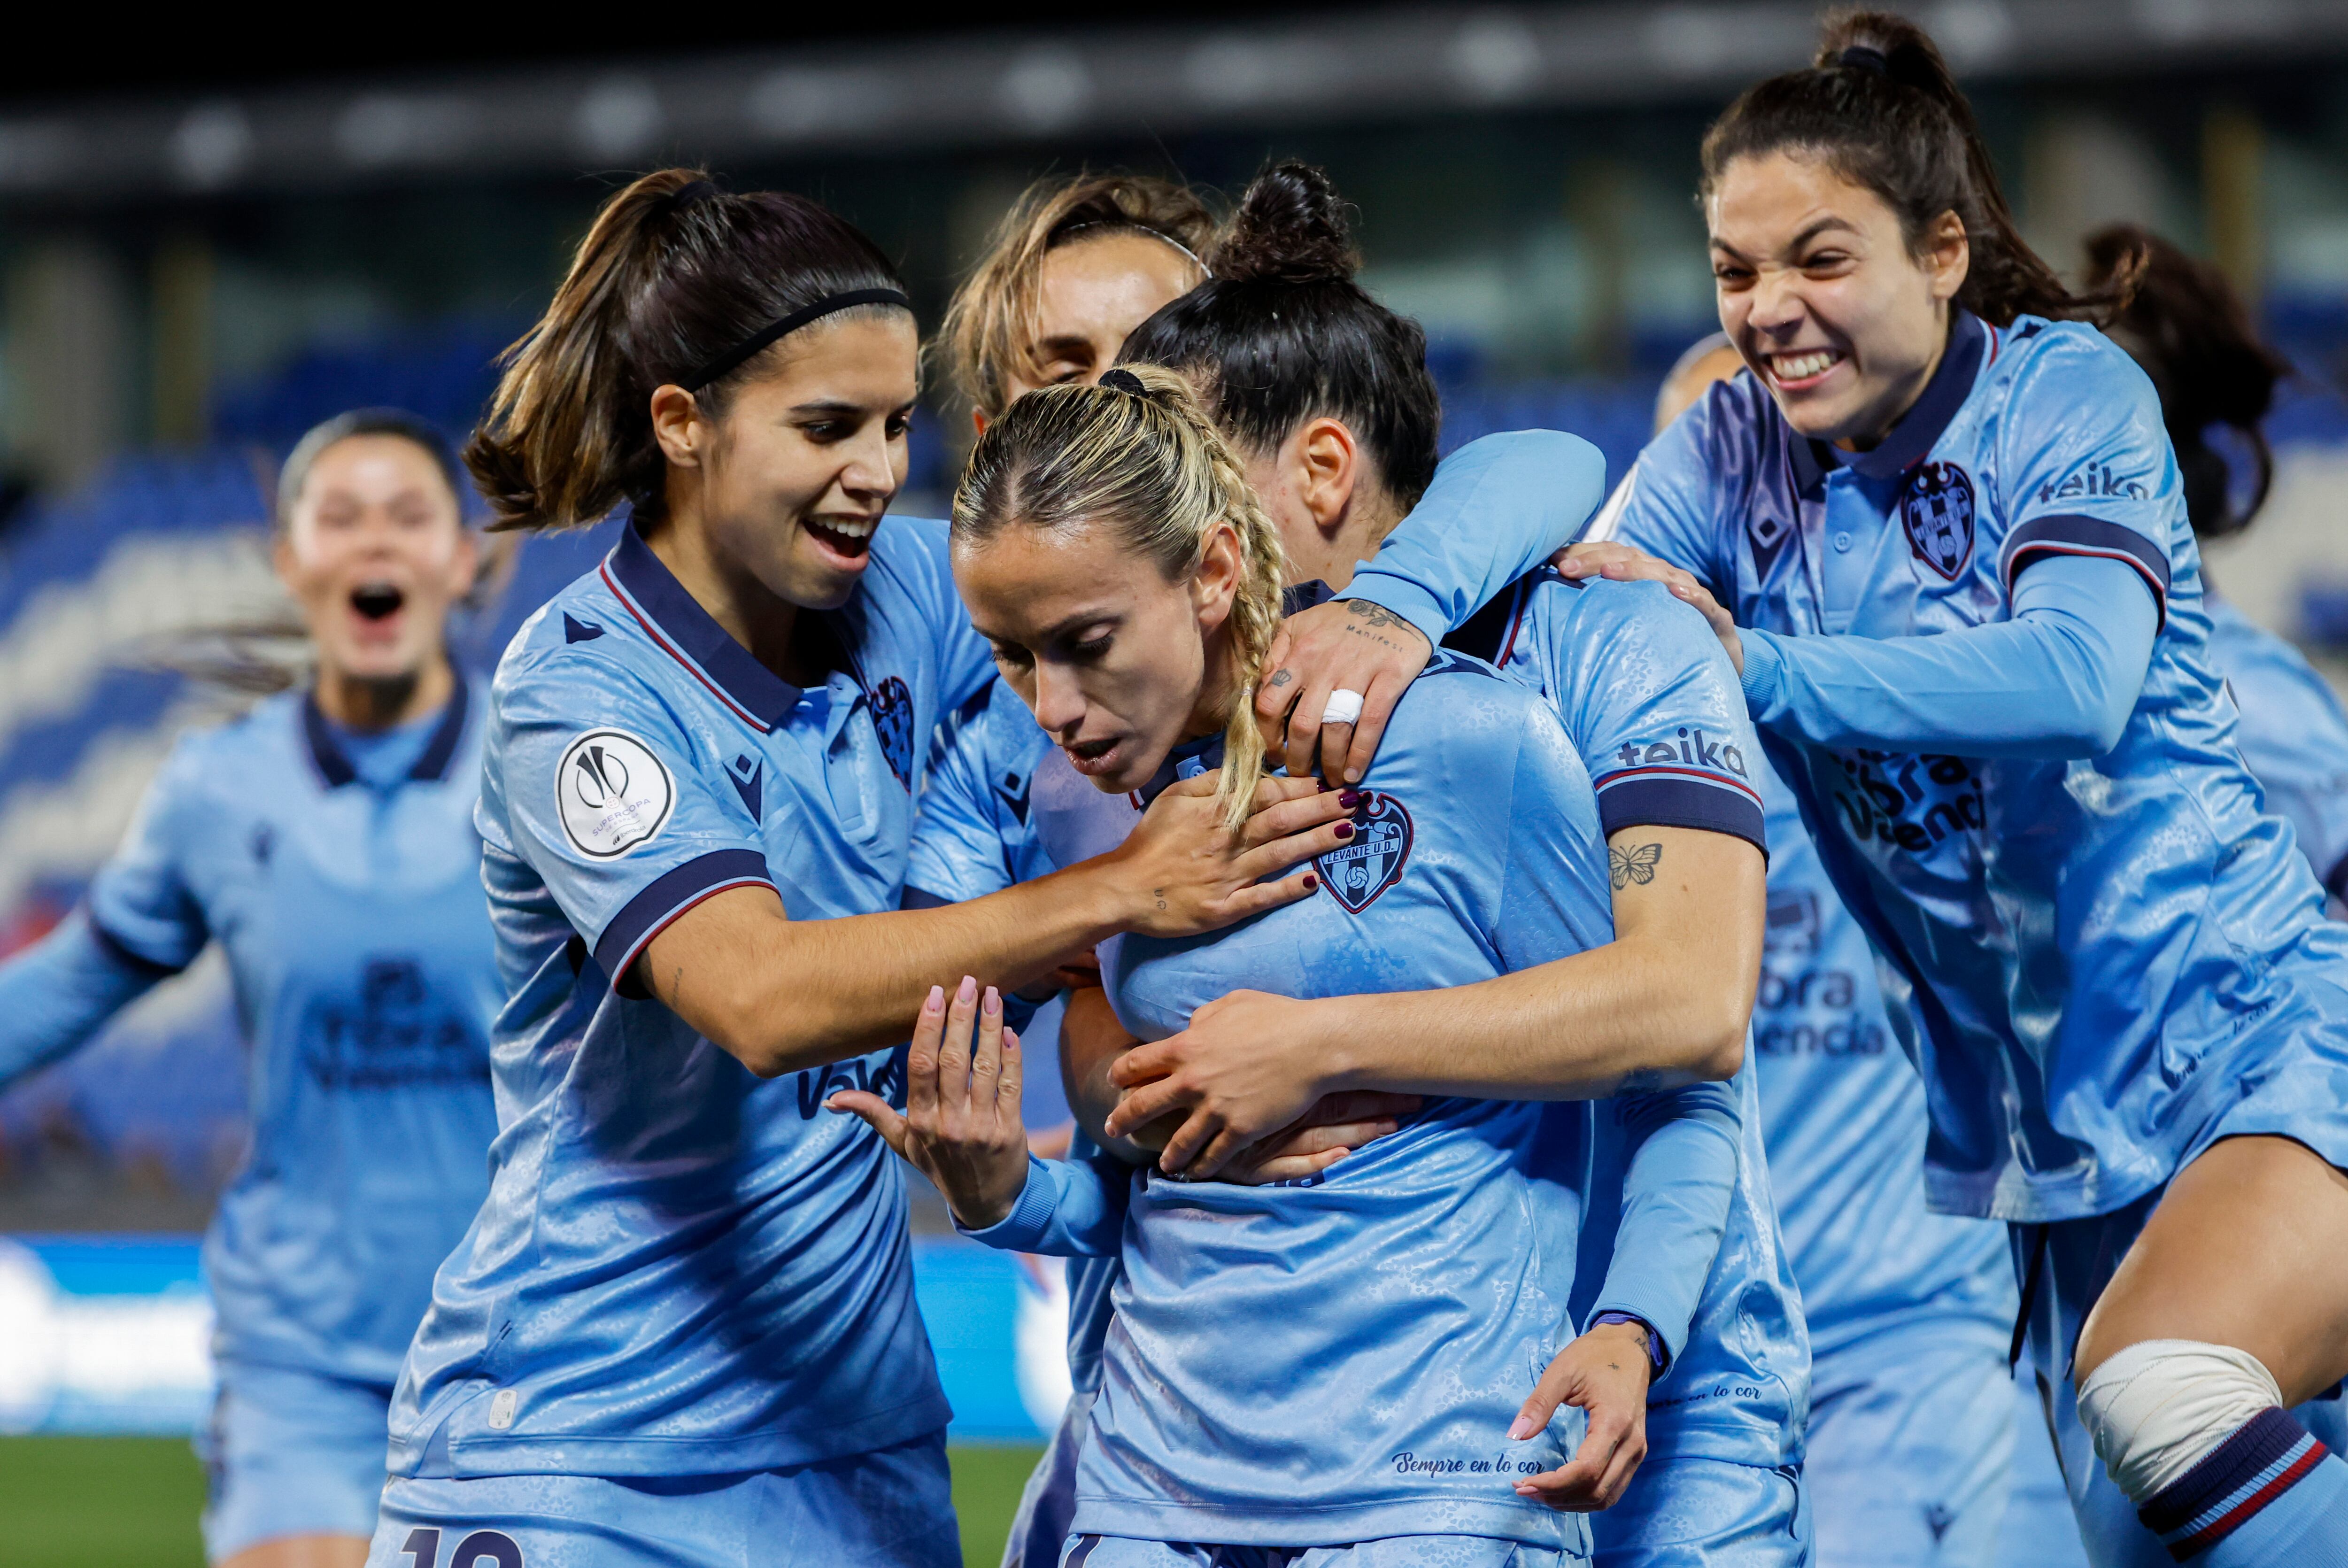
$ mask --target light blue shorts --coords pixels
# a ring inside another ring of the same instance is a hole
[[[1466,1536],[1404,1536],[1336,1546],[1285,1547],[1162,1542],[1089,1534],[1071,1539],[1061,1560],[1062,1568],[1581,1568],[1588,1559],[1573,1553],[1494,1538]]]
[[[1807,1499],[1798,1467],[1762,1468],[1689,1455],[1643,1462],[1624,1495],[1612,1508],[1589,1516],[1595,1545],[1594,1568],[1807,1568],[1813,1563]]]
[[[2025,1365],[2014,1379],[2014,1458],[2012,1486],[1995,1561],[2001,1568],[2088,1568],[2068,1492],[2051,1438],[2034,1376]]]
[[[1077,1458],[1097,1390],[1078,1389],[1072,1394],[1060,1422],[1024,1488],[1005,1544],[1001,1568],[1051,1568],[1060,1561],[1075,1512],[1075,1479]]]
[[[2005,1562],[1997,1553],[1998,1532],[2007,1504],[2015,1429],[2013,1387],[2005,1334],[1983,1324],[1943,1317],[1890,1326],[1857,1344],[1813,1361],[1813,1400],[1802,1470],[1809,1499],[1818,1568],[1992,1568]]]
[[[367,1568],[770,1568],[777,1564],[840,1565],[845,1568],[961,1568],[962,1555],[942,1431],[892,1448],[804,1466],[718,1477],[605,1479],[553,1475],[523,1475],[464,1479],[394,1479],[386,1489]]]
[[[372,1535],[385,1480],[390,1386],[348,1382],[313,1373],[222,1360],[217,1367],[219,1387],[210,1419],[194,1441],[208,1475],[208,1498],[201,1522],[208,1558],[215,1563],[269,1540],[309,1534]]]

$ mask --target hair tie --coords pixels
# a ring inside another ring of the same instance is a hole
[[[1110,369],[1099,378],[1097,385],[1147,399],[1149,395],[1146,385],[1131,371],[1121,366]]]
[[[1836,62],[1842,67],[1873,73],[1889,78],[1890,75],[1889,56],[1880,49],[1866,45],[1855,45],[1839,51]]]
[[[705,179],[696,179],[676,189],[663,199],[663,213],[675,212],[703,200],[723,194],[722,189],[713,181]]]

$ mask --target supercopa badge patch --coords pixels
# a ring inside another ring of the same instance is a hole
[[[1957,464],[1934,462],[1919,466],[1900,499],[1900,518],[1914,555],[1946,581],[1954,581],[1970,559],[1974,537],[1974,494],[1968,476]]]
[[[1350,913],[1359,914],[1400,879],[1414,842],[1414,826],[1407,810],[1389,793],[1367,792],[1354,817],[1355,837],[1342,846],[1317,858],[1315,863],[1329,892]]]
[[[913,703],[908,687],[902,678],[891,675],[868,690],[867,698],[872,721],[886,760],[901,785],[911,791],[913,763]]]
[[[669,772],[649,748],[632,735],[613,730],[596,730],[581,735],[567,747],[559,764],[556,783],[558,813],[567,838],[581,853],[599,860],[621,857],[653,838],[664,823],[675,803],[675,787]]]

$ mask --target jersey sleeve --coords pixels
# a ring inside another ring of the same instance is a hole
[[[1546,703],[1535,699],[1525,705],[1509,789],[1486,791],[1477,805],[1494,815],[1471,825],[1471,831],[1507,843],[1489,939],[1508,972],[1529,969],[1613,941],[1612,909],[1602,870],[1604,854],[1586,773],[1562,727]]]
[[[1402,616],[1435,644],[1468,620],[1476,611],[1572,538],[1604,497],[1604,459],[1595,447],[1580,438],[1556,431],[1530,430],[1491,435],[1466,445],[1438,466],[1434,480],[1410,513],[1384,542],[1376,557],[1356,573],[1342,597],[1373,602]]]
[[[119,1010],[172,972],[139,958],[95,929],[86,910],[76,913],[37,943],[0,963],[0,1088],[73,1052]]]
[[[935,641],[941,711],[952,712],[993,683],[997,674],[989,644],[973,627],[952,578],[948,525],[932,519],[891,518],[890,524],[904,529],[918,542],[909,573]]]
[[[1717,492],[1720,475],[1734,467],[1715,451],[1715,432],[1728,422],[1729,398],[1740,394],[1733,384],[1718,384],[1691,406],[1644,449],[1583,540],[1621,542],[1677,566],[1697,577],[1724,603],[1734,603],[1737,583],[1726,542],[1733,536],[1725,499]]]
[[[989,742],[993,727],[991,686],[971,698],[939,727],[910,847],[905,884],[945,903],[958,903],[1003,890],[1014,882],[993,783]]]
[[[1011,1213],[994,1225],[976,1232],[957,1227],[964,1235],[998,1249],[1056,1256],[1110,1256],[1118,1252],[1133,1179],[1132,1170],[1105,1152],[1085,1158],[1046,1161],[1031,1155],[1027,1180]]]
[[[1598,582],[1575,588],[1560,583],[1542,588],[1521,634],[1550,642],[1539,654],[1554,676],[1553,689],[1596,791],[1605,836],[1644,824],[1719,832],[1746,840],[1766,854],[1765,812],[1757,778],[1764,764],[1735,670],[1704,616],[1658,583]]]
[[[610,659],[561,652],[501,681],[489,740],[510,848],[533,868],[613,985],[623,985],[631,965],[658,933],[702,901],[733,887],[773,886],[757,824],[724,775],[724,766],[652,689]]]
[[[208,737],[190,736],[177,745],[147,791],[120,847],[93,877],[88,902],[89,924],[98,939],[118,948],[128,960],[153,967],[160,975],[185,969],[198,956],[211,936],[203,908],[183,877],[183,850],[189,840],[207,827],[202,779],[205,769],[197,750]]]
[[[1601,1293],[1585,1317],[1585,1329],[1605,1313],[1626,1313],[1647,1323],[1664,1343],[1666,1363],[1675,1362],[1684,1347],[1725,1230],[1736,1177],[1741,1119],[1736,1093],[1730,1083],[1702,1083],[1663,1093],[1624,1097],[1596,1108],[1622,1123],[1628,1162],[1614,1248]]]
[[[2000,492],[1982,522],[2003,528],[1996,545],[2001,582],[2011,598],[2016,578],[2031,564],[2055,556],[2092,556],[2125,563],[2140,579],[2164,618],[2171,571],[2169,550],[2177,531],[2186,526],[2180,480],[2168,439],[2157,393],[2144,373],[2118,348],[2087,329],[2061,326],[2029,346],[2001,417],[1996,449]]]

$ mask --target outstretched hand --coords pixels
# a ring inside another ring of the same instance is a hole
[[[1629,545],[1609,541],[1574,544],[1556,553],[1551,562],[1561,575],[1572,580],[1598,576],[1617,581],[1656,581],[1662,583],[1678,598],[1703,613],[1741,676],[1744,666],[1744,649],[1735,619],[1692,573]]]
[[[1646,1328],[1636,1323],[1601,1324],[1572,1342],[1550,1364],[1511,1429],[1510,1440],[1522,1441],[1542,1431],[1560,1404],[1582,1408],[1588,1418],[1584,1439],[1571,1460],[1559,1469],[1518,1480],[1515,1491],[1561,1511],[1601,1511],[1620,1500],[1648,1449],[1643,1423],[1652,1369]]]
[[[907,1111],[901,1116],[880,1097],[861,1089],[837,1093],[825,1101],[829,1109],[858,1115],[938,1188],[959,1222],[971,1231],[986,1229],[1009,1216],[1026,1181],[1029,1154],[1021,1115],[1022,1059],[1016,1032],[1004,1026],[999,995],[991,985],[981,994],[973,978],[965,975],[949,1006],[942,987],[932,986],[916,1024],[908,1057]]]
[[[1366,600],[1338,600],[1306,609],[1284,620],[1269,651],[1256,695],[1257,711],[1267,725],[1286,724],[1284,762],[1292,777],[1319,773],[1332,783],[1358,783],[1365,775],[1395,704],[1427,663],[1433,650],[1425,634],[1397,615]],[[1363,706],[1358,720],[1322,725],[1332,692],[1347,689],[1361,695]]]

